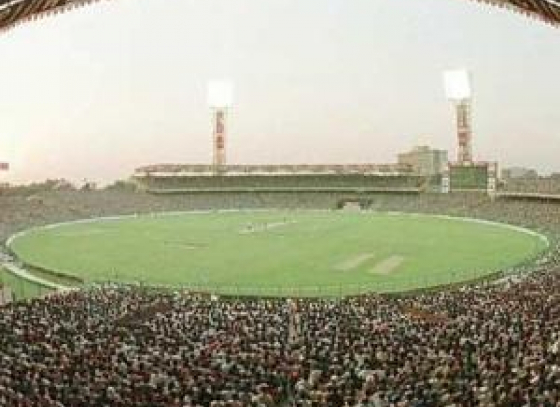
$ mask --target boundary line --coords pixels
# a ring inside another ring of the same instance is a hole
[[[115,221],[145,217],[162,217],[173,216],[220,213],[261,212],[290,211],[324,213],[338,213],[338,210],[328,209],[301,209],[279,208],[269,208],[241,209],[233,208],[235,209],[201,210],[137,213],[133,214],[108,216],[81,219],[38,226],[23,230],[12,235],[6,240],[5,245],[11,253],[15,254],[11,247],[15,240],[37,230],[47,230],[75,224],[84,224],[93,223],[101,221]],[[509,229],[539,238],[545,244],[546,248],[533,258],[528,260],[535,261],[543,255],[551,245],[549,238],[542,234],[527,228],[502,222],[466,217],[415,212],[389,211],[361,210],[363,211],[352,213],[365,216],[371,214],[382,214],[393,216],[427,217],[482,224]],[[9,272],[22,279],[60,291],[72,290],[72,288],[62,285],[57,284],[34,275],[13,263],[2,263],[2,266]],[[17,260],[21,262],[18,256],[15,256]],[[513,264],[512,268],[517,267]],[[22,262],[24,266],[26,262]]]

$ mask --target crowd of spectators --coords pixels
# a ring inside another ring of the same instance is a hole
[[[343,174],[309,174],[287,175],[256,175],[216,176],[193,175],[186,177],[152,177],[148,176],[140,178],[143,185],[151,190],[164,192],[170,190],[229,190],[236,189],[259,190],[285,190],[294,189],[299,190],[306,189],[310,190],[317,189],[334,189],[357,190],[363,189],[394,190],[419,190],[426,180],[422,177],[411,175],[383,175]]]
[[[126,287],[99,287],[6,306],[0,310],[0,405],[13,407],[134,406],[220,407],[292,405],[296,406],[449,407],[469,406],[498,407],[560,407],[560,275],[549,269],[526,277],[519,281],[408,297],[367,296],[337,300],[221,299],[190,293],[173,293]]]
[[[211,192],[207,193],[154,195],[142,192],[111,190],[87,191],[43,191],[30,194],[23,191],[16,193],[3,193],[0,189],[0,241],[21,230],[31,227],[65,221],[106,216],[173,211],[264,208],[334,208],[341,194],[313,193],[229,193],[219,194]]]
[[[557,173],[555,176],[545,177],[521,178],[511,178],[504,181],[502,189],[505,192],[522,193],[545,194],[560,195],[560,177]]]
[[[26,228],[64,221],[104,216],[171,211],[267,208],[334,209],[341,200],[356,198],[368,202],[369,209],[383,211],[389,210],[424,213],[435,213],[459,216],[470,216],[519,224],[538,228],[549,226],[551,230],[556,230],[560,222],[560,205],[540,200],[528,201],[516,199],[500,199],[493,201],[481,194],[420,194],[416,195],[380,193],[362,194],[313,192],[227,193],[203,193],[154,195],[146,193],[123,190],[77,191],[73,190],[55,191],[4,193],[0,189],[0,240],[4,240],[14,233]]]
[[[101,286],[0,307],[0,406],[21,407],[84,407],[88,406],[143,407],[268,407],[286,405],[301,407],[560,407],[560,258],[555,245],[547,257],[525,273],[495,281],[443,291],[397,296],[372,295],[334,299],[281,299],[217,298],[197,293],[150,290],[138,287]],[[47,193],[30,197],[0,196],[0,229],[2,237],[28,226],[62,220],[112,214],[221,207],[215,197],[205,195],[157,197],[136,193],[96,192]],[[539,201],[497,200],[475,195],[423,196],[378,195],[370,198],[371,209],[441,213],[505,221],[535,228],[553,237],[560,229],[560,204]],[[289,195],[243,194],[228,197],[241,207],[271,206],[296,207],[302,205],[324,207],[341,196],[326,194],[293,197]]]
[[[310,302],[303,305],[304,343],[307,350],[301,380],[295,385],[297,405],[400,406],[560,406],[560,305],[558,301],[560,279],[558,274],[543,274],[507,286],[465,288],[461,290],[408,298],[392,299],[371,297],[351,299],[335,304]]]
[[[287,308],[278,300],[223,302],[201,297],[131,289],[106,288],[74,292],[25,303],[17,303],[2,309],[0,313],[0,406],[113,406],[117,407],[146,406],[272,405],[285,397],[284,369],[289,372],[290,359],[285,339],[287,335]]]

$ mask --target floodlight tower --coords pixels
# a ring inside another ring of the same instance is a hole
[[[225,145],[227,130],[226,132],[227,117],[228,109],[231,107],[233,98],[233,87],[231,83],[226,81],[211,81],[208,85],[208,104],[212,113],[213,151],[213,163],[215,172],[220,172],[226,163],[226,152]]]
[[[459,164],[473,163],[472,146],[472,127],[471,104],[472,96],[470,75],[467,70],[452,70],[444,72],[444,80],[446,95],[449,100],[454,103],[456,111],[456,117],[458,144],[458,155],[457,160]]]

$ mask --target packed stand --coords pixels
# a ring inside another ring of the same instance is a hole
[[[505,192],[522,193],[553,195],[560,195],[560,175],[556,174],[556,175],[548,177],[524,178],[513,178],[505,180],[502,190]]]
[[[270,406],[286,398],[284,378],[288,377],[293,361],[286,343],[287,331],[287,307],[280,301],[221,302],[197,296],[184,296],[130,289],[105,287],[16,304],[3,308],[0,313],[0,405],[14,407],[41,406],[110,406],[114,407],[147,406]]]
[[[0,314],[0,406],[56,406],[271,406],[289,403],[300,407],[327,406],[407,406],[560,407],[560,274],[546,270],[519,281],[409,297],[369,296],[337,300],[218,299],[194,294],[148,291],[137,288],[104,287],[2,307]]]
[[[194,294],[109,286],[16,303],[0,308],[0,406],[21,407],[127,406],[136,407],[229,407],[290,405],[300,407],[560,407],[560,283],[558,247],[554,246],[548,256],[525,274],[482,285],[411,296],[367,296],[337,300],[221,299]],[[139,193],[89,192],[65,192],[26,196],[0,196],[0,232],[3,237],[28,226],[86,217],[143,212],[230,207],[328,207],[341,196],[328,194],[270,195],[266,194],[228,195],[228,199],[206,195],[157,197]],[[375,195],[370,200],[370,209],[438,213],[503,221],[534,228],[554,238],[560,227],[560,205],[541,201],[491,200],[477,195],[426,196]]]

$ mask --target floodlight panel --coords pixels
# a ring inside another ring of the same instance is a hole
[[[231,106],[233,102],[233,83],[226,81],[212,81],[208,83],[208,88],[207,101],[209,106],[216,108],[223,108]]]
[[[471,98],[472,93],[469,72],[465,70],[452,70],[444,72],[444,82],[446,95],[448,99],[453,100],[463,100]]]

